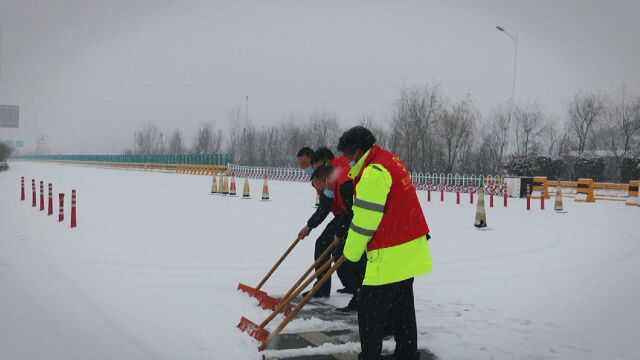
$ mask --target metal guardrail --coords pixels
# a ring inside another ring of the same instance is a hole
[[[504,188],[503,182],[503,178],[499,176],[493,176],[458,174],[448,174],[412,173],[411,178],[417,190],[427,190],[438,191],[442,189],[448,192],[453,192],[457,190],[464,193],[474,191],[480,187],[484,187],[496,194],[501,194]],[[246,177],[256,179],[261,179],[266,177],[271,180],[290,181],[297,181],[301,182],[308,181],[309,177],[305,172],[298,168],[276,167],[245,166],[233,164],[229,164],[227,168],[228,172],[238,177]]]
[[[245,177],[255,179],[261,179],[266,177],[271,180],[292,181],[304,182],[309,181],[309,177],[305,172],[298,168],[280,167],[269,167],[249,166],[245,166],[233,164],[228,164],[227,169],[228,173],[240,178],[244,178]]]

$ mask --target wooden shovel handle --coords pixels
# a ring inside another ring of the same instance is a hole
[[[328,269],[332,262],[330,257],[318,270],[301,285],[295,289],[295,291],[282,300],[278,305],[264,321],[260,325],[261,328],[264,328],[280,311],[296,297],[320,274]]]
[[[323,261],[326,257],[338,244],[339,240],[334,240],[305,272],[299,279],[282,298],[283,300],[288,298],[298,287],[311,272],[314,269]]]
[[[343,263],[346,259],[343,254],[335,263],[319,281],[294,309],[290,313],[275,330],[271,332],[267,338],[261,344],[258,349],[260,351],[264,350],[272,340],[275,337],[281,332],[284,328],[299,312],[302,308],[319,290],[329,279],[332,275]],[[324,264],[327,265],[330,261]]]
[[[257,286],[256,289],[259,290],[284,260],[298,243],[302,239],[298,238],[289,246],[289,247],[285,252],[270,270],[261,281]]]

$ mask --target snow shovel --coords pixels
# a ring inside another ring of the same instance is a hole
[[[277,268],[284,260],[293,249],[297,245],[301,239],[297,238],[289,247],[285,252],[270,270],[255,288],[249,286],[241,283],[239,283],[237,289],[242,291],[260,300],[269,296],[268,294],[260,289],[273,273]]]
[[[257,340],[262,341],[266,339],[269,333],[265,330],[265,326],[269,324],[285,306],[290,305],[290,302],[296,297],[320,274],[328,269],[332,263],[332,259],[328,259],[319,269],[291,294],[280,302],[267,318],[259,325],[257,325],[245,317],[242,316],[237,328],[244,332],[248,333]],[[305,299],[310,295],[313,296],[326,281],[322,282],[323,276],[307,295]],[[291,315],[290,311],[287,316]]]
[[[259,351],[263,351],[269,344],[286,326],[299,312],[302,308],[329,279],[336,270],[343,264],[346,259],[343,254],[312,289],[280,324],[274,331],[270,333],[262,328],[260,334],[262,336],[267,335],[258,348]]]
[[[261,299],[259,304],[263,309],[270,310],[274,310],[277,306],[291,295],[300,285],[307,277],[311,272],[314,269],[327,257],[334,248],[338,245],[339,239],[333,241],[323,252],[290,289],[281,299],[276,299],[270,296],[264,297]],[[290,304],[286,304],[284,308],[283,307],[283,311],[287,316],[291,310]]]

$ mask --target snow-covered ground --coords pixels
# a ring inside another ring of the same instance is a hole
[[[236,291],[238,281],[254,285],[293,239],[312,211],[315,197],[308,183],[270,182],[271,202],[260,202],[261,181],[252,181],[253,200],[208,195],[211,177],[48,164],[12,162],[10,171],[0,172],[0,359],[259,359],[258,343],[234,327],[242,314],[258,322],[267,315],[254,300]],[[529,213],[521,199],[510,199],[509,208],[487,208],[490,231],[477,231],[473,226],[475,208],[464,195],[462,205],[455,205],[453,194],[447,194],[447,201],[426,203],[426,194],[420,193],[433,237],[430,243],[434,260],[434,273],[416,279],[415,287],[420,347],[426,347],[443,359],[639,359],[636,347],[640,332],[640,289],[640,235],[638,227],[640,208],[624,206],[620,201],[585,204],[565,200],[566,215],[540,210],[537,202]],[[264,287],[270,293],[281,295],[311,261],[315,232],[296,249]],[[54,192],[66,192],[67,218],[63,224],[30,206],[30,178],[54,183]],[[70,189],[78,189],[78,229],[69,229]],[[287,330],[316,329],[331,326],[319,321],[295,321]],[[25,176],[28,201],[19,201],[20,176]],[[348,297],[337,295],[331,300],[337,305],[346,304]]]

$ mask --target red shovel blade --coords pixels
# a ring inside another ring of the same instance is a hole
[[[241,283],[239,283],[237,289],[244,292],[253,297],[260,299],[264,296],[268,296],[265,292]]]
[[[260,307],[266,310],[273,310],[279,305],[280,301],[280,300],[268,295],[261,297],[259,304]]]
[[[269,332],[263,328],[259,327],[259,326],[248,319],[242,316],[240,322],[237,326],[240,330],[247,333],[255,339],[261,342],[265,340],[269,336]]]
[[[280,303],[281,300],[275,298],[268,295],[265,295],[260,301],[259,305],[264,309],[269,310],[275,310]],[[291,311],[291,304],[289,303],[280,310],[282,312],[286,315],[288,315]]]

